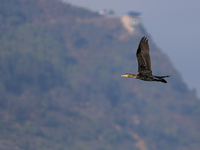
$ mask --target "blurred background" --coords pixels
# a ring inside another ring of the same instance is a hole
[[[198,88],[198,39],[197,35],[199,31],[198,23],[198,3],[194,1],[188,2],[184,1],[176,2],[169,1],[165,2],[123,1],[87,1],[37,0],[0,0],[0,149],[6,150],[137,150],[199,150],[200,144],[200,101],[194,88]],[[153,74],[158,75],[173,74],[165,80],[169,83],[151,82],[128,78],[120,78],[123,73],[136,73],[138,65],[136,55],[138,44],[143,36],[148,36]]]
[[[156,44],[170,59],[175,67],[180,73],[184,80],[188,85],[192,89],[196,89],[199,98],[200,96],[200,83],[198,79],[200,75],[200,70],[198,66],[199,62],[200,50],[199,51],[200,44],[199,40],[200,30],[200,16],[199,18],[200,10],[199,11],[200,2],[197,0],[190,1],[186,0],[183,1],[181,0],[172,1],[174,0],[164,1],[154,0],[150,1],[146,0],[109,0],[111,1],[101,0],[64,0],[74,5],[83,7],[94,11],[105,10],[113,10],[115,16],[119,17],[125,12],[129,10],[137,11],[141,13],[142,20],[144,25],[148,32],[151,36]]]

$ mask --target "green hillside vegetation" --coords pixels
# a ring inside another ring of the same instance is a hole
[[[7,150],[118,150],[124,149],[141,150],[198,150],[200,145],[200,128],[199,124],[200,116],[200,105],[195,93],[189,89],[169,60],[154,43],[141,24],[137,35],[131,36],[122,26],[119,18],[105,18],[87,10],[54,0],[0,0],[0,7],[0,128],[0,148]],[[172,74],[167,84],[152,82],[146,82],[134,79],[121,78],[121,74],[128,72],[137,72],[137,62],[135,54],[140,38],[145,35],[149,38],[152,67],[154,74],[159,75]]]

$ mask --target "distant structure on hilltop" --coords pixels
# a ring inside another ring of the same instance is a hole
[[[98,14],[102,16],[109,16],[107,17],[112,16],[114,15],[114,11],[113,10],[109,10],[106,9],[98,11]]]
[[[142,20],[139,16],[142,14],[139,12],[132,11],[128,11],[124,13],[123,14],[121,18],[121,21],[123,25],[125,28],[126,29],[127,29],[129,33],[134,34],[138,25],[141,24]]]

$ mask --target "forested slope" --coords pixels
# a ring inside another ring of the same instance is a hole
[[[200,128],[199,124],[200,114],[200,105],[194,91],[190,91],[168,58],[154,43],[141,24],[139,28],[139,33],[130,36],[122,26],[119,18],[105,18],[87,10],[54,0],[0,0],[0,7],[0,128],[0,148],[8,150],[33,150],[37,149],[44,150],[119,150],[123,149],[142,150],[198,150],[200,145]],[[157,75],[171,74],[167,84],[152,82],[146,82],[134,79],[121,78],[121,74],[128,72],[137,73],[137,62],[135,54],[140,38],[145,35],[149,38],[150,50],[153,72]]]

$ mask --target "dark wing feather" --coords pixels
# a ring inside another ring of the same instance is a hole
[[[138,72],[141,73],[152,73],[151,66],[151,62],[150,58],[149,51],[148,39],[144,36],[144,38],[143,36],[139,44],[136,55],[138,60]]]

